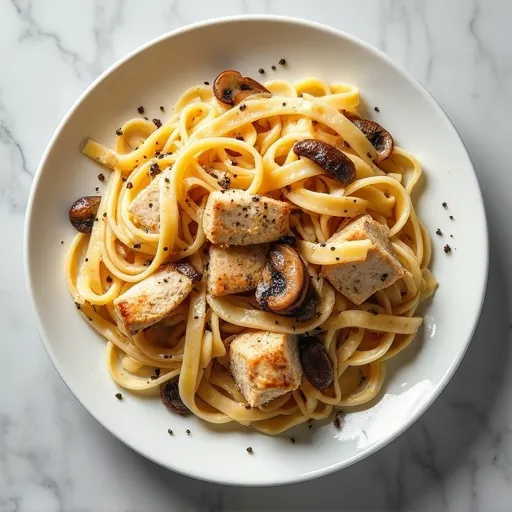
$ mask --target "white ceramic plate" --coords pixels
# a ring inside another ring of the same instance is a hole
[[[464,146],[444,112],[422,86],[380,52],[347,34],[313,23],[281,17],[251,16],[219,19],[186,27],[154,40],[115,64],[88,88],[62,122],[46,150],[33,185],[27,213],[25,253],[28,282],[45,347],[62,378],[85,408],[120,440],[153,461],[184,474],[211,481],[244,485],[274,485],[316,477],[349,465],[380,449],[401,433],[423,413],[447,383],[467,349],[481,309],[487,276],[488,254],[486,221],[478,183]],[[357,85],[369,107],[378,106],[381,112],[375,116],[394,136],[399,144],[419,157],[426,170],[425,186],[419,201],[419,213],[434,239],[433,271],[441,285],[426,312],[425,325],[410,348],[390,363],[383,393],[372,406],[346,415],[339,431],[331,423],[309,429],[304,425],[276,439],[243,428],[213,428],[195,418],[181,418],[168,412],[157,399],[139,398],[126,393],[122,403],[113,396],[118,390],[109,378],[104,362],[105,344],[77,312],[65,286],[63,266],[66,250],[75,232],[67,220],[68,207],[77,197],[95,193],[101,168],[80,153],[81,142],[89,136],[108,145],[114,143],[115,131],[123,121],[137,114],[137,106],[144,105],[150,117],[161,117],[160,104],[170,109],[182,91],[192,85],[213,80],[222,69],[231,68],[258,79],[258,68],[266,68],[266,78],[279,77],[293,80],[312,75],[328,81],[343,81]],[[273,72],[269,67],[285,57],[288,65]],[[455,249],[447,256],[441,248],[447,241]],[[433,234],[438,227],[446,234],[442,239]],[[176,433],[171,438],[166,431],[169,427]],[[253,447],[254,455],[246,453],[248,445]]]

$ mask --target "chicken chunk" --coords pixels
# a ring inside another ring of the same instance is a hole
[[[136,225],[146,229],[152,233],[158,233],[160,230],[160,185],[162,181],[162,175],[158,175],[148,186],[139,193],[129,206],[128,209],[133,216]]]
[[[188,295],[192,289],[195,282],[201,279],[201,274],[188,263],[174,263],[161,266],[154,274],[133,286],[114,300],[114,308],[119,324],[119,328],[128,335],[132,335],[145,328],[157,323],[174,310]]]
[[[355,304],[360,305],[377,291],[387,288],[404,276],[404,270],[393,252],[392,247],[387,235],[388,229],[374,220],[370,215],[365,215],[352,222],[328,241],[348,241],[369,239],[372,244],[365,261],[343,263],[323,266],[322,272],[335,288]]]
[[[256,288],[266,264],[266,255],[268,247],[263,244],[258,245],[224,247],[212,245],[210,249],[210,255],[207,284],[209,293],[213,296],[220,296],[235,293],[240,293]]]
[[[203,219],[203,227],[207,239],[214,244],[235,245],[245,245],[258,244],[275,241],[288,232],[289,228],[289,218],[290,210],[287,204],[264,196],[252,195],[243,190],[232,189],[224,191],[217,191],[210,194],[205,209]]]
[[[302,372],[298,351],[298,342],[296,336],[262,331],[251,331],[238,336],[230,343],[230,371],[237,385],[251,407],[257,407],[298,388],[301,382]]]

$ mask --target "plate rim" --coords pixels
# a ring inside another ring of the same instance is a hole
[[[113,63],[98,76],[78,97],[57,126],[44,151],[32,181],[24,221],[23,252],[24,275],[31,307],[35,317],[38,334],[47,353],[60,378],[78,402],[98,423],[120,441],[138,454],[165,468],[185,476],[208,482],[227,485],[253,487],[286,485],[318,478],[348,467],[365,459],[391,443],[417,422],[436,400],[449,382],[462,361],[472,341],[481,316],[488,282],[489,264],[489,230],[485,206],[478,177],[466,145],[450,118],[432,94],[411,74],[382,51],[365,41],[345,31],[317,22],[297,17],[268,14],[245,14],[217,17],[185,25],[164,33],[137,47]],[[164,463],[132,445],[125,437],[106,426],[100,417],[82,402],[70,385],[62,376],[61,366],[54,352],[35,298],[33,286],[33,270],[29,265],[31,221],[34,211],[34,204],[43,171],[53,147],[70,118],[82,103],[97,86],[126,62],[150,48],[181,34],[217,24],[235,23],[240,21],[264,22],[273,21],[303,26],[325,32],[358,45],[385,62],[427,97],[429,101],[459,141],[468,165],[473,172],[484,229],[485,239],[481,245],[484,267],[484,271],[476,287],[480,295],[477,313],[472,321],[470,333],[463,348],[449,366],[428,400],[394,431],[351,457],[339,462],[295,476],[285,476],[271,481],[261,477],[253,478],[252,482],[240,481],[228,481],[221,478],[209,478],[197,473]]]

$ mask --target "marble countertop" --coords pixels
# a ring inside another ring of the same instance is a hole
[[[257,510],[282,511],[510,511],[512,507],[512,358],[510,351],[512,271],[507,262],[512,258],[512,175],[508,152],[511,144],[512,92],[511,0],[157,0],[144,2],[135,0],[0,0],[0,46],[4,63],[0,75],[0,224],[3,234],[0,255],[0,307],[2,358],[0,377],[0,512],[204,511]],[[57,375],[39,340],[25,289],[22,262],[23,221],[30,185],[43,150],[62,117],[85,87],[109,65],[147,40],[187,23],[218,16],[244,13],[274,13],[302,17],[342,28],[380,48],[424,83],[446,110],[463,137],[475,165],[486,202],[491,240],[491,255],[489,287],[479,327],[465,359],[451,383],[425,415],[400,438],[375,455],[353,467],[315,481],[280,488],[258,489],[233,488],[198,482],[157,467],[117,441],[83,410]]]

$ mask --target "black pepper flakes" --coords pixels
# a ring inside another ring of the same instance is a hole
[[[333,423],[335,428],[339,430],[340,428],[341,430],[341,423],[339,415],[339,413],[336,414],[336,415]]]
[[[442,236],[442,232],[441,229],[438,228],[436,231],[436,233],[438,236]]]
[[[170,182],[169,178],[165,177],[164,179],[165,183],[168,183],[166,184],[170,183]]]
[[[151,121],[158,127],[156,128],[160,128],[162,125],[162,124],[161,120],[160,120],[156,118],[155,118]]]
[[[280,65],[282,66],[286,65],[286,59],[282,58],[281,58],[279,62]]]
[[[381,276],[381,282],[383,282],[388,278],[388,274],[387,273],[383,273]]]
[[[168,247],[164,247],[163,249],[164,251],[168,251]]]
[[[379,314],[377,310],[373,308],[369,308],[368,310],[367,308],[367,312],[371,313],[372,315],[377,316]]]
[[[275,71],[277,69],[275,65],[273,65],[272,64],[271,69]]]
[[[445,253],[450,253],[452,250],[451,246],[447,244],[443,247]]]
[[[454,220],[454,216],[452,215],[449,216],[450,220]]]
[[[164,110],[166,109],[162,106],[159,107],[162,112],[166,111]]]
[[[217,182],[222,189],[225,190],[229,189],[231,185],[231,181],[229,177],[230,176],[225,176]]]
[[[133,246],[133,248],[137,249],[140,248],[141,248],[141,244],[139,243],[135,243]]]
[[[122,400],[123,397],[121,393],[116,393],[115,397],[119,400]]]
[[[446,202],[443,202],[442,205],[444,208],[448,208],[446,207],[448,206]]]
[[[254,453],[253,452],[253,451],[252,447],[247,447],[246,451],[250,454]]]
[[[116,130],[116,135],[119,136],[123,135],[123,132],[120,128]]]
[[[377,106],[375,106],[374,109],[375,112],[379,113],[380,111],[379,107]]]
[[[188,428],[186,431],[187,436],[188,435],[192,434],[191,433],[191,432]]]
[[[167,430],[168,434],[172,436],[173,435],[173,431],[170,429]]]
[[[294,437],[291,437],[290,440],[292,443],[293,444],[295,444],[296,441]]]
[[[311,425],[310,423],[308,426],[309,429],[312,429],[313,427],[312,423]]]
[[[106,281],[109,283],[111,283],[113,280],[111,276],[109,276],[111,275],[107,276]]]
[[[102,182],[106,181],[105,180],[105,177],[103,173],[99,173],[101,174],[98,174],[98,180]]]
[[[78,310],[82,309],[81,308],[81,305],[79,303],[75,302],[75,305]]]
[[[331,251],[335,251],[336,248],[334,246],[330,248]]]
[[[207,81],[206,82],[205,80],[204,85],[208,85],[207,86],[211,84]]]
[[[257,71],[261,74],[264,74],[265,72],[266,71],[262,68],[261,68]]]
[[[158,163],[154,162],[150,167],[150,176],[153,178],[157,175],[161,173],[161,169],[159,167]]]
[[[283,102],[282,105],[284,107],[286,107],[287,103],[285,102]]]
[[[129,181],[126,185],[127,190],[128,189],[132,189],[133,188],[133,184],[130,182]]]
[[[241,104],[243,105],[240,105],[239,109],[240,111],[244,111],[247,107],[247,105],[245,104]]]
[[[95,191],[98,192],[99,192],[99,187],[95,187]]]
[[[150,202],[148,205],[149,208],[152,208],[153,206],[152,202],[151,204]]]
[[[145,111],[143,106],[139,106],[137,110],[138,110],[139,114],[143,114],[144,112]]]
[[[260,201],[260,197],[258,196],[254,196],[253,198],[252,196],[252,201],[254,202],[258,202]]]

